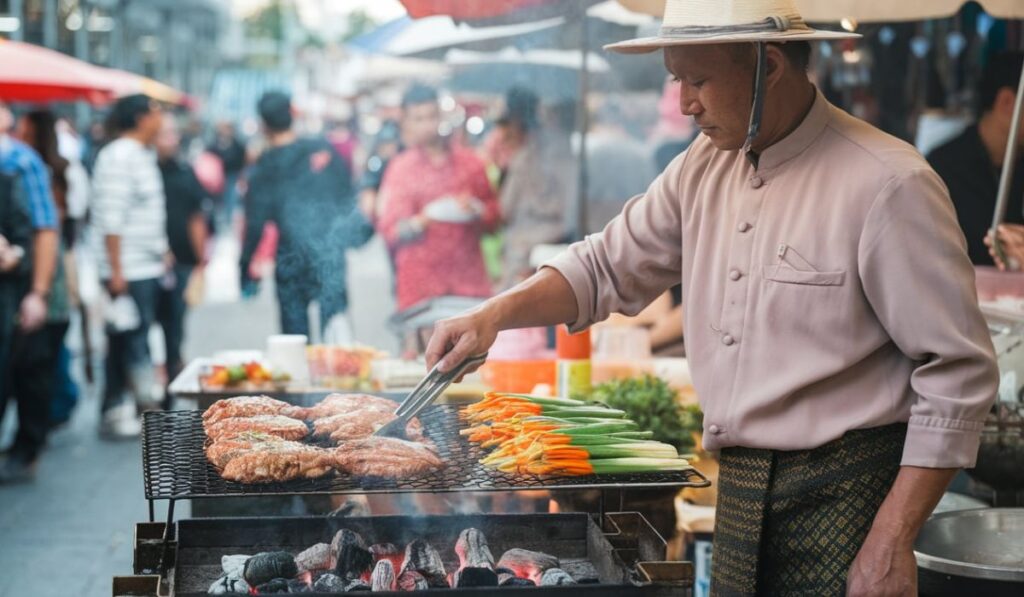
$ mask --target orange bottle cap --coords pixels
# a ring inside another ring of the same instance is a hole
[[[578,333],[574,334],[569,333],[568,329],[565,325],[557,327],[556,334],[556,354],[558,359],[589,359],[591,356],[591,345],[590,332],[589,328]]]

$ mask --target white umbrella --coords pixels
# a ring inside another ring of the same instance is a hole
[[[417,58],[394,56],[354,51],[342,62],[336,74],[337,84],[334,91],[343,95],[351,95],[362,89],[392,81],[413,80],[436,83],[446,78],[450,72],[450,68],[442,62]]]
[[[806,20],[813,22],[838,22],[845,18],[849,18],[863,22],[877,22],[919,20],[947,17],[956,13],[967,0],[796,0],[801,16]],[[1024,18],[1024,0],[977,0],[989,15],[999,18]],[[618,0],[623,6],[632,11],[661,17],[664,9],[665,0]]]
[[[480,52],[457,49],[449,50],[445,56],[445,63],[456,67],[468,65],[491,64],[514,64],[548,66],[570,69],[582,69],[582,52],[578,50],[534,49],[523,51],[513,47],[508,47],[496,52]],[[611,69],[609,64],[603,57],[591,51],[587,58],[589,72],[607,72]]]
[[[516,37],[560,26],[565,23],[565,19],[561,17],[530,23],[489,27],[472,27],[464,23],[456,24],[450,17],[437,16],[413,20],[410,24],[386,43],[380,50],[385,53],[395,55],[413,55],[448,47],[465,46],[489,41]]]
[[[634,11],[627,8],[615,0],[606,0],[587,9],[587,15],[590,17],[600,19],[607,22],[625,26],[639,26],[650,25],[656,21],[655,17],[649,14]]]

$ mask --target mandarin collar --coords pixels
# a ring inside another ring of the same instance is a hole
[[[815,87],[815,98],[811,108],[799,126],[783,139],[764,150],[759,156],[757,170],[761,172],[774,169],[800,154],[812,144],[819,136],[830,120],[832,107],[819,90]]]

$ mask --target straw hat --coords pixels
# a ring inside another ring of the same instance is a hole
[[[822,31],[812,29],[805,24],[793,0],[666,0],[662,25],[657,36],[634,39],[607,45],[605,49],[623,53],[647,53],[669,46],[704,44],[750,42],[775,42],[853,39],[861,36],[843,31]]]

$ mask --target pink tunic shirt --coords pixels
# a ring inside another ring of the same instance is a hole
[[[486,175],[484,164],[474,153],[460,146],[453,146],[442,163],[433,163],[423,150],[410,149],[393,158],[387,169],[381,188],[383,205],[379,230],[394,252],[397,304],[399,310],[404,310],[424,300],[447,295],[471,297],[488,297],[492,290],[480,247],[481,236],[495,227],[500,219],[500,206]],[[483,204],[483,212],[479,220],[466,223],[431,222],[420,238],[407,242],[399,242],[398,227],[400,222],[421,213],[430,202],[448,195],[470,195]]]
[[[927,467],[970,467],[975,463],[983,421],[996,395],[998,374],[988,329],[978,308],[972,268],[946,187],[914,148],[831,106],[819,93],[809,114],[794,132],[762,153],[757,170],[740,151],[718,151],[702,136],[600,233],[588,237],[548,264],[570,281],[580,309],[574,330],[604,319],[612,312],[637,313],[664,290],[682,281],[687,349],[695,387],[705,413],[704,447],[711,450],[732,446],[788,450],[816,448],[852,430],[909,421],[903,465]]]

